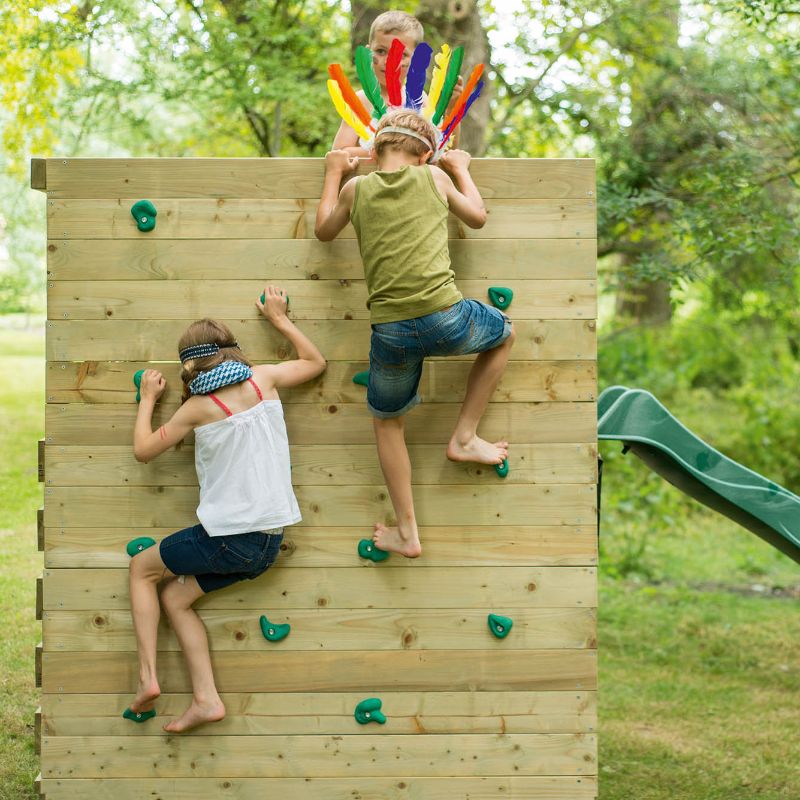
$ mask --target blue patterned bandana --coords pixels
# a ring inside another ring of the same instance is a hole
[[[189,389],[192,395],[206,395],[221,387],[241,382],[252,376],[252,369],[242,362],[229,360],[207,371],[199,373],[189,384]]]

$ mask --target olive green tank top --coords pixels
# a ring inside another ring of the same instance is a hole
[[[461,300],[462,296],[455,284],[455,276],[450,264],[447,237],[448,206],[437,190],[431,171],[427,165],[409,166],[390,172],[377,171],[361,177],[356,181],[351,220],[358,238],[368,293],[367,307],[373,324],[416,318],[441,310]]]

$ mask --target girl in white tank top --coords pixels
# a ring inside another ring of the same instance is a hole
[[[138,540],[140,551],[130,561],[130,597],[139,658],[139,684],[136,697],[122,716],[140,723],[155,716],[155,704],[161,692],[156,675],[156,645],[160,611],[157,583],[165,581],[159,597],[187,659],[193,692],[192,703],[183,715],[163,726],[168,733],[180,733],[201,724],[222,719],[226,713],[214,681],[205,626],[191,605],[206,593],[261,574],[276,560],[285,526],[295,524],[301,517],[292,487],[288,440],[278,390],[304,383],[323,372],[327,363],[315,345],[288,319],[286,292],[269,285],[257,307],[274,328],[286,337],[298,353],[294,361],[254,366],[245,358],[227,325],[209,318],[191,324],[179,342],[183,387],[182,405],[165,425],[153,432],[152,421],[153,408],[166,389],[166,381],[157,370],[146,370],[141,377],[139,406],[134,433],[134,456],[147,463],[195,431],[195,464],[201,493],[197,513],[199,523],[164,538],[157,547],[152,540]]]

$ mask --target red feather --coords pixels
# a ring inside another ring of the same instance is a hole
[[[330,64],[328,68],[329,73],[332,79],[336,81],[341,89],[342,95],[347,103],[359,119],[368,127],[374,129],[371,123],[371,116],[355,92],[343,71],[340,64]]]
[[[398,106],[402,105],[402,98],[400,76],[400,66],[405,49],[404,45],[401,40],[395,38],[392,42],[385,64],[385,75],[387,92],[390,106]]]

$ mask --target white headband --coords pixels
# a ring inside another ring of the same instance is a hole
[[[424,143],[431,149],[435,155],[437,151],[437,147],[433,146],[431,140],[416,132],[409,128],[404,127],[386,126],[378,131],[375,135],[375,138],[385,133],[397,133],[413,137]]]

